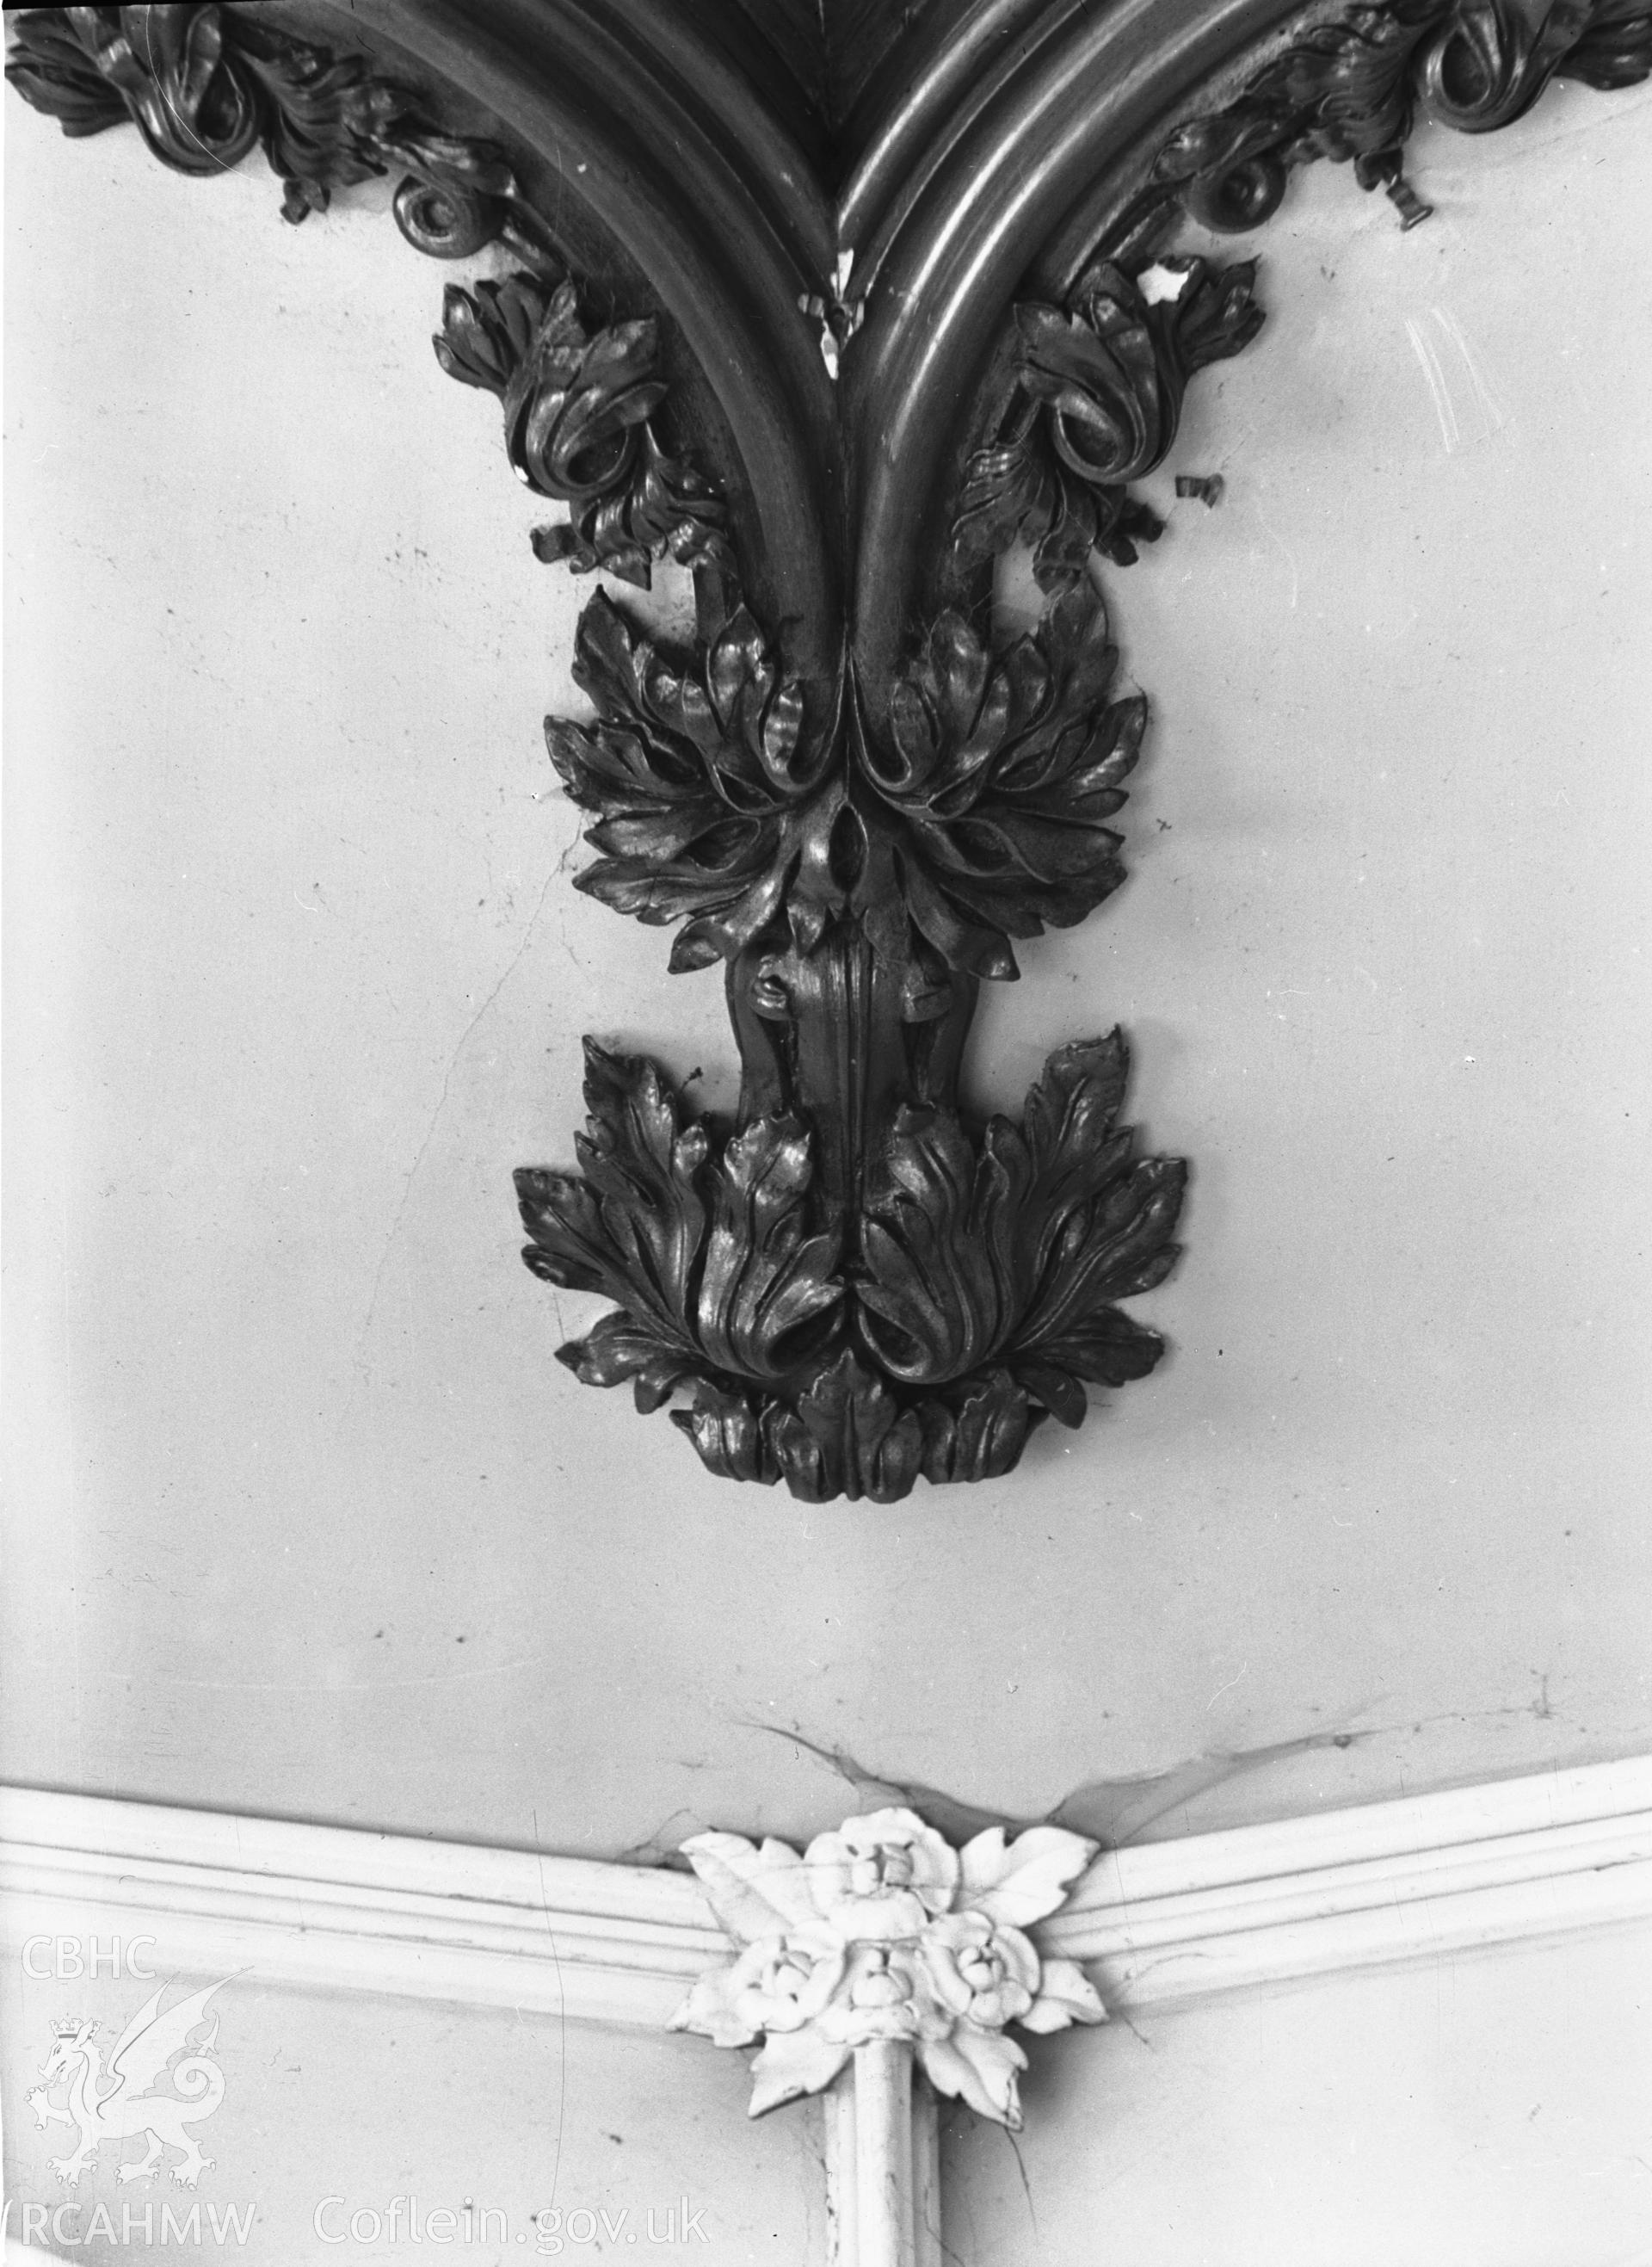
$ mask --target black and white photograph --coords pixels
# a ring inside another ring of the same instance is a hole
[[[1599,0],[186,0],[4,10],[4,1556],[0,1558],[0,2241],[5,2267],[499,2267],[595,2258],[767,2267],[1652,2267],[1652,4]]]

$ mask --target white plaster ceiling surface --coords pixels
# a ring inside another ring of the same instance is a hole
[[[1652,99],[1561,89],[1492,143],[1422,136],[1412,161],[1437,212],[1413,233],[1332,168],[1306,176],[1257,245],[1268,326],[1254,349],[1199,381],[1174,470],[1223,473],[1221,504],[1177,503],[1162,544],[1107,583],[1127,667],[1154,703],[1122,892],[1085,927],[1028,950],[1023,984],[987,1003],[972,1078],[977,1098],[1013,1105],[1049,1047],[1122,1020],[1136,1048],[1135,1115],[1153,1146],[1194,1161],[1182,1266],[1142,1308],[1172,1340],[1166,1363],[999,1483],[816,1509],[708,1478],[666,1420],[579,1386],[552,1358],[597,1302],[545,1289],[518,1265],[509,1168],[571,1158],[582,1031],[658,1053],[726,1098],[734,1060],[715,975],[668,979],[662,940],[574,893],[577,828],[543,753],[542,714],[581,708],[567,665],[579,589],[534,563],[488,402],[443,378],[427,346],[445,278],[362,206],[287,230],[267,176],[180,181],[123,133],[77,146],[12,103],[7,117],[10,1148],[13,1532],[2,1764],[19,1780],[613,1854],[708,1824],[798,1832],[839,1815],[844,1790],[815,1746],[998,1811],[1038,1814],[1078,1785],[1171,1774],[1089,1815],[1155,1833],[1631,1750],[1647,1733],[1647,840],[1652,468],[1646,432]]]

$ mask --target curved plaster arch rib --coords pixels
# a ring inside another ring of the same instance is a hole
[[[931,0],[901,34],[855,0],[800,11],[790,0],[329,0],[303,10],[195,5],[28,11],[15,19],[14,84],[76,134],[133,119],[165,163],[204,174],[264,146],[297,220],[342,184],[392,172],[403,232],[439,255],[501,241],[518,263],[503,277],[448,292],[437,350],[450,374],[499,395],[514,468],[571,517],[535,538],[539,554],[641,583],[667,554],[696,572],[695,649],[665,649],[600,591],[581,618],[576,669],[596,721],[548,720],[550,752],[600,855],[578,885],[645,923],[677,926],[672,968],[723,965],[744,1081],[736,1124],[692,1118],[654,1064],[589,1047],[582,1172],[517,1175],[535,1272],[613,1298],[617,1310],[559,1356],[587,1383],[632,1383],[640,1410],[692,1393],[675,1417],[712,1471],[822,1500],[1005,1474],[1044,1417],[1081,1423],[1088,1389],[1145,1375],[1164,1345],[1120,1305],[1169,1272],[1186,1170],[1118,1130],[1128,1061],[1121,1033],[1061,1049],[1012,1122],[966,1120],[958,1075],[979,982],[1016,973],[1012,941],[1084,919],[1123,878],[1115,817],[1145,724],[1144,701],[1118,698],[1096,558],[1127,563],[1159,528],[1129,485],[1165,459],[1191,377],[1256,335],[1253,262],[1222,269],[1170,250],[1181,219],[1247,231],[1277,208],[1294,165],[1329,156],[1393,196],[1406,227],[1427,216],[1401,165],[1416,115],[1481,132],[1522,114],[1553,75],[1626,86],[1652,71],[1652,12],[1642,0],[1555,0],[1539,18],[1506,0],[1403,0],[1304,11],[1270,1]],[[565,199],[650,282],[658,305],[613,311],[569,273]],[[1013,546],[1030,546],[1045,610],[1031,634],[994,644],[991,569]],[[722,421],[680,417],[660,314],[674,326]],[[450,131],[406,75],[495,120],[501,143]],[[523,192],[513,148],[555,184],[562,230]]]

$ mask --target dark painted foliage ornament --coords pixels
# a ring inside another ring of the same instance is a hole
[[[180,172],[216,176],[259,147],[284,186],[283,214],[293,223],[327,208],[334,190],[400,174],[394,208],[398,225],[418,248],[440,257],[464,257],[503,232],[519,201],[511,169],[493,143],[448,136],[432,124],[412,93],[371,71],[363,57],[318,48],[269,28],[258,7],[151,4],[19,11],[6,76],[26,99],[59,120],[68,136],[87,136],[130,120],[161,161]]]
[[[645,589],[650,586],[652,560],[665,551],[681,564],[735,563],[724,532],[725,511],[706,481],[662,449],[650,420],[669,391],[661,373],[657,323],[651,318],[590,329],[581,319],[576,286],[564,273],[515,273],[501,282],[481,282],[472,292],[450,285],[444,297],[444,327],[435,341],[438,360],[451,377],[498,395],[502,404],[508,458],[524,485],[574,508],[573,525],[536,531],[535,551],[545,561],[565,561],[576,572],[599,568]]]
[[[1109,699],[1117,656],[1095,588],[1084,579],[1050,605],[1036,629],[991,656],[963,615],[951,611],[939,620],[892,690],[882,748],[867,751],[866,773],[883,806],[901,821],[892,856],[912,925],[951,966],[998,979],[1019,973],[1009,940],[1078,923],[1124,880],[1121,836],[1106,824],[1122,807],[1147,718],[1144,698]]]
[[[1254,260],[1223,268],[1173,248],[1181,221],[1242,232],[1276,210],[1295,166],[1326,157],[1392,195],[1407,228],[1429,210],[1401,171],[1405,141],[1420,117],[1477,133],[1520,117],[1553,77],[1622,88],[1652,70],[1648,0],[1381,0],[1327,11],[1252,0],[1141,52],[1140,10],[1075,10],[1064,0],[682,0],[642,12],[617,0],[357,0],[330,11],[347,42],[383,34],[473,106],[508,51],[515,128],[556,195],[530,200],[523,156],[437,123],[438,102],[361,55],[311,44],[316,1],[302,9],[194,4],[25,10],[13,17],[10,78],[73,136],[131,121],[167,165],[213,175],[261,146],[296,222],[350,185],[390,177],[403,234],[443,258],[503,246],[514,265],[449,290],[435,352],[449,374],[497,398],[516,476],[569,515],[533,537],[537,555],[645,588],[664,559],[693,570],[698,635],[677,650],[597,592],[580,620],[574,673],[596,715],[547,723],[550,754],[597,854],[578,886],[643,923],[674,927],[673,970],[723,965],[743,1085],[733,1122],[693,1115],[653,1063],[589,1044],[581,1170],[518,1173],[532,1270],[615,1306],[559,1358],[587,1384],[628,1384],[644,1412],[667,1403],[710,1471],[822,1502],[1006,1474],[1046,1417],[1077,1427],[1092,1392],[1145,1376],[1164,1343],[1120,1303],[1157,1287],[1174,1262],[1184,1166],[1133,1151],[1121,1034],[1059,1049],[1012,1121],[970,1117],[959,1076],[979,982],[1015,977],[1014,943],[1084,920],[1124,878],[1118,818],[1147,717],[1143,698],[1121,694],[1098,576],[1162,532],[1136,486],[1168,458],[1190,380],[1256,337]],[[1043,611],[1021,635],[994,628],[993,570],[1016,547],[1027,552]],[[1110,89],[1128,78],[1141,114],[1181,121],[1144,143],[1111,140]],[[599,287],[571,271],[607,228],[619,253]],[[1177,491],[1216,502],[1220,479],[1187,472]],[[658,303],[626,311],[642,268]]]
[[[859,1219],[858,1263],[844,1244],[843,1209],[823,1201],[808,1132],[796,1115],[749,1119],[737,1132],[688,1118],[654,1063],[587,1045],[588,1129],[576,1142],[583,1177],[525,1168],[516,1175],[532,1270],[559,1287],[603,1293],[619,1308],[559,1356],[587,1384],[632,1384],[640,1411],[655,1410],[678,1386],[694,1388],[694,1407],[676,1416],[712,1471],[737,1479],[786,1482],[801,1499],[902,1497],[920,1474],[935,1482],[996,1477],[1010,1470],[1045,1413],[1076,1427],[1086,1411],[1085,1382],[1115,1387],[1151,1370],[1164,1344],[1115,1304],[1160,1282],[1172,1266],[1185,1169],[1178,1161],[1135,1157],[1131,1134],[1114,1124],[1125,1091],[1126,1049],[1120,1033],[1058,1052],[1027,1098],[1021,1126],[995,1117],[977,1138],[952,1109],[902,1104],[873,1148]]]
[[[830,834],[837,807],[832,790],[830,732],[810,727],[802,686],[780,679],[778,664],[750,613],[742,605],[694,659],[663,653],[598,594],[578,624],[574,676],[598,711],[595,726],[547,719],[548,749],[571,800],[602,818],[585,839],[603,855],[577,878],[580,889],[652,926],[686,921],[671,950],[673,971],[706,966],[747,946],[788,903],[812,945],[844,895],[830,876]]]
[[[1264,314],[1252,301],[1254,262],[1211,275],[1203,259],[1161,260],[1148,273],[1159,295],[1150,300],[1139,282],[1112,263],[1099,262],[1081,276],[1065,309],[1031,302],[1016,307],[1015,390],[1001,438],[971,458],[954,532],[954,550],[961,568],[991,559],[1017,541],[1033,545],[1035,578],[1047,592],[1066,589],[1085,579],[1094,551],[1122,565],[1135,563],[1138,541],[1157,539],[1161,525],[1127,488],[1161,464],[1174,442],[1187,382],[1200,369],[1239,352],[1260,331]]]
[[[1410,227],[1430,210],[1403,180],[1403,148],[1420,114],[1461,131],[1483,132],[1509,124],[1530,109],[1551,78],[1570,79],[1605,91],[1644,80],[1652,66],[1652,13],[1642,0],[1555,0],[1538,22],[1515,0],[1386,0],[1349,9],[1308,28],[1254,76],[1237,101],[1181,128],[1163,146],[1135,216],[1157,212],[1171,198],[1202,224],[1221,231],[1242,231],[1261,224],[1278,209],[1291,167],[1320,157],[1352,165],[1361,187],[1386,188]]]

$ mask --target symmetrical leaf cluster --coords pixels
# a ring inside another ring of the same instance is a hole
[[[851,695],[854,730],[843,733],[844,696],[816,723],[804,686],[786,678],[744,606],[693,657],[663,649],[598,595],[578,626],[574,675],[598,710],[594,725],[547,719],[549,751],[573,801],[599,818],[585,838],[602,855],[576,885],[646,923],[685,922],[670,955],[674,971],[733,957],[784,916],[797,951],[810,953],[836,914],[852,913],[880,956],[903,969],[917,958],[993,979],[1018,973],[1011,941],[1078,922],[1123,881],[1120,834],[1107,823],[1126,801],[1123,784],[1137,762],[1147,708],[1143,697],[1108,698],[1118,661],[1100,596],[1087,582],[1056,598],[1034,630],[993,655],[961,613],[944,613],[891,691],[885,725],[874,733]]]
[[[1127,1067],[1118,1033],[1056,1054],[1028,1097],[1024,1127],[995,1119],[977,1146],[948,1112],[903,1110],[881,1148],[867,1194],[859,1257],[845,1254],[817,1199],[810,1136],[793,1117],[757,1118],[720,1145],[704,1121],[688,1121],[654,1064],[587,1045],[588,1130],[577,1142],[583,1177],[537,1169],[517,1173],[529,1266],[547,1281],[611,1297],[618,1308],[558,1356],[587,1384],[632,1383],[639,1409],[655,1410],[680,1386],[694,1390],[693,1406],[673,1415],[712,1472],[766,1486],[782,1480],[802,1500],[901,1499],[922,1476],[937,1484],[997,1477],[1012,1469],[1045,1412],[1076,1426],[1085,1412],[1085,1380],[1116,1386],[1152,1368],[1163,1341],[1122,1313],[1115,1302],[1152,1287],[1169,1271],[1184,1174],[1179,1161],[1132,1157],[1130,1134],[1114,1130]]]
[[[907,1495],[920,1476],[937,1485],[1000,1477],[1014,1468],[1040,1412],[1002,1368],[961,1383],[957,1390],[907,1400],[890,1390],[889,1382],[847,1348],[816,1368],[791,1398],[715,1381],[701,1383],[692,1410],[673,1412],[673,1421],[688,1434],[708,1469],[718,1476],[770,1486],[783,1478],[795,1498],[814,1503],[844,1497],[888,1504]]]

